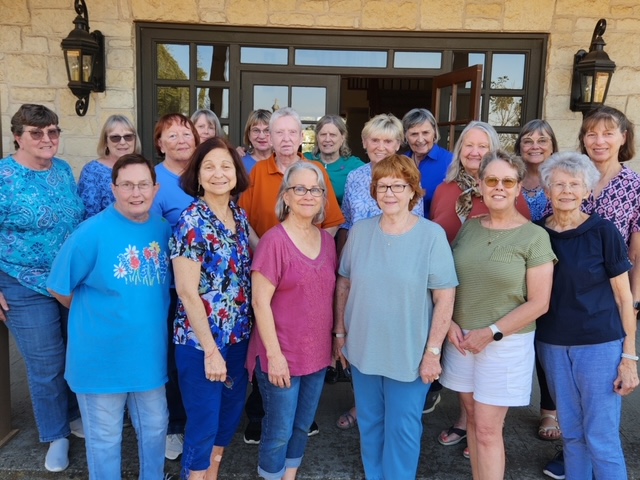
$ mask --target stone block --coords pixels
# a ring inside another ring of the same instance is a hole
[[[273,13],[268,16],[268,24],[272,26],[281,26],[285,27],[289,26],[294,27],[309,27],[314,25],[314,19],[313,15],[292,13]]]
[[[16,102],[21,104],[26,103],[35,103],[40,104],[50,102],[55,102],[58,93],[57,88],[39,88],[21,87],[13,86],[10,90],[10,97],[12,102]]]
[[[608,39],[609,32],[632,32],[637,35],[640,30],[640,18],[623,18],[607,24],[607,31],[604,36],[605,39]],[[634,43],[638,43],[636,39],[628,39],[631,40],[636,40]]]
[[[463,30],[463,19],[465,8],[465,0],[422,0],[420,7],[421,18],[420,21],[420,29],[427,31],[456,30]]]
[[[609,94],[622,95],[637,95],[640,90],[640,71],[635,67],[619,67],[613,75],[609,89]]]
[[[225,13],[220,11],[214,10],[201,10],[199,14],[200,16],[200,22],[206,24],[230,24],[247,25],[252,22],[243,20],[242,16],[238,16],[236,22],[230,21]],[[264,26],[266,22],[266,15],[263,21],[258,21],[254,22],[254,25]]]
[[[634,10],[635,10],[633,5],[619,6],[614,6],[612,5],[610,10],[611,14],[611,17],[616,18],[632,18],[635,14]]]
[[[135,74],[133,69],[110,69],[108,68],[106,72],[106,81],[107,89],[111,88],[120,89],[129,89],[134,90],[136,86],[135,83]]]
[[[503,5],[499,3],[487,3],[483,2],[481,3],[467,3],[465,10],[465,15],[467,18],[471,17],[490,18],[495,19],[502,18],[503,14]]]
[[[510,31],[528,31],[547,32],[551,30],[554,15],[555,1],[551,0],[524,1],[522,0],[507,0],[504,5],[504,29]]]
[[[0,51],[5,52],[19,52],[23,50],[22,36],[21,31],[21,27],[17,26],[10,26],[4,25],[0,30]]]
[[[66,9],[56,9],[44,8],[32,10],[31,23],[31,28],[28,34],[35,36],[40,36],[57,37],[59,42],[68,35],[74,28],[73,21],[76,15],[69,2]],[[92,30],[95,28],[91,21]]]
[[[545,113],[544,117],[552,126],[558,142],[559,151],[579,151],[578,134],[581,125],[582,115],[578,112],[571,112],[569,109],[567,103],[567,113],[561,117],[557,118],[550,116]]]
[[[503,30],[502,19],[500,18],[496,19],[482,18],[473,18],[465,17],[463,29],[473,31],[483,31],[481,32],[490,31],[497,31],[499,32]]]
[[[385,1],[366,1],[362,11],[362,27],[366,29],[399,30],[416,30],[419,24],[418,5],[416,1],[389,2]]]
[[[609,14],[609,1],[595,0],[562,0],[555,3],[555,15],[559,16],[578,17],[577,20],[583,20],[590,17],[596,17],[591,28],[595,27],[596,21],[600,18],[607,17]]]
[[[117,38],[106,38],[106,48],[107,54],[112,49],[133,49],[134,47],[133,43],[133,39]]]
[[[135,104],[134,92],[131,90],[119,90],[107,88],[106,92],[98,94],[93,94],[99,102],[100,108],[125,109],[133,109]]]
[[[301,13],[320,14],[328,11],[328,1],[324,0],[299,0],[296,5],[295,10]]]
[[[134,67],[134,60],[133,51],[128,49],[110,49],[106,56],[106,64],[107,68],[124,69],[130,69]]]
[[[132,0],[132,12],[133,18],[139,21],[154,21],[177,22],[190,22],[197,23],[199,19],[198,14],[197,0],[182,0],[179,2],[169,2],[162,0]]]
[[[268,13],[277,12],[281,12],[283,11],[293,13],[297,11],[296,5],[298,0],[268,0]]]
[[[60,52],[56,57],[51,55],[46,57],[49,82],[49,86],[66,87],[68,83],[68,78],[63,54],[61,50]]]
[[[327,15],[322,15],[316,16],[315,21],[316,25],[322,27],[347,28],[357,28],[357,17],[353,15],[339,15],[329,14]]]
[[[268,20],[267,0],[228,0],[225,12],[228,19],[229,23],[236,24],[265,25]],[[207,18],[211,16],[211,12],[208,13]],[[218,12],[218,19],[220,14]]]
[[[2,11],[2,25],[25,25],[29,23],[30,19],[30,14],[27,1],[0,0],[0,11]]]
[[[10,85],[48,85],[49,80],[47,77],[47,57],[39,55],[15,54],[8,54],[4,56],[3,65],[6,70],[6,77],[5,81]]]
[[[47,8],[54,9],[69,10],[75,17],[75,11],[73,7],[73,3],[66,0],[30,0],[29,3],[32,9],[43,9]],[[90,9],[90,13],[93,13],[93,4],[99,2],[90,2],[92,3],[86,7]]]
[[[353,0],[329,0],[328,5],[329,11],[335,14],[360,14],[362,10],[362,2]]]
[[[133,43],[134,32],[135,28],[132,22],[128,20],[126,21],[115,21],[105,22],[92,20],[91,25],[92,31],[99,30],[104,35],[107,42],[111,39],[115,38],[122,39],[130,39]]]
[[[23,53],[48,54],[50,53],[49,42],[46,37],[32,36],[25,36],[23,39],[23,47],[22,49]],[[60,48],[60,53],[62,53]]]

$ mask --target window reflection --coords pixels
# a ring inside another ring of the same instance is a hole
[[[289,106],[289,90],[287,86],[255,85],[254,86],[254,101],[253,110],[262,109],[273,111],[277,110],[277,109]]]
[[[381,51],[360,51],[338,50],[323,50],[295,49],[295,64],[305,66],[323,66],[346,67],[362,67],[385,68],[387,65],[387,52]]]
[[[197,45],[197,80],[229,81],[229,49],[228,45]]]
[[[229,117],[229,88],[214,87],[209,88],[197,88],[197,109],[207,108],[211,110],[221,119]]]
[[[161,44],[157,44],[157,78],[171,80],[189,80],[189,45]]]
[[[161,86],[157,88],[157,101],[158,115],[159,117],[170,113],[181,113],[187,116],[190,116],[189,101],[189,87],[161,87]]]
[[[315,122],[326,113],[326,88],[322,87],[292,87],[292,106],[299,114],[303,123],[309,121]]]
[[[268,48],[246,47],[241,47],[240,52],[240,63],[260,64],[286,65],[288,62],[288,50],[284,48]]]
[[[394,68],[409,68],[440,69],[442,64],[442,54],[439,52],[394,52]]]
[[[494,126],[521,126],[521,119],[523,98],[519,96],[489,96],[489,123]]]
[[[513,153],[516,140],[518,134],[514,133],[499,133],[498,135],[500,142],[501,148]]]
[[[482,82],[481,87],[482,89],[484,85],[485,57],[485,53],[480,53],[461,51],[455,51],[454,54],[453,70],[464,68],[471,66],[478,65],[482,65],[483,69]],[[465,84],[465,88],[470,88],[472,83],[468,82]]]
[[[491,81],[491,89],[522,89],[524,76],[525,58],[525,54],[494,54],[492,58]]]

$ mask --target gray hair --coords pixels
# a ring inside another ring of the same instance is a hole
[[[379,134],[384,134],[396,139],[402,145],[404,138],[404,134],[400,120],[392,114],[379,114],[370,119],[364,126],[361,136],[363,142],[374,135]]]
[[[525,163],[519,156],[513,155],[501,149],[497,149],[486,153],[483,157],[479,169],[479,178],[483,179],[485,175],[485,172],[490,163],[497,160],[503,161],[516,170],[516,174],[518,182],[521,182],[524,178],[527,172]]]
[[[141,154],[141,142],[136,129],[132,121],[124,115],[115,114],[108,117],[101,130],[97,148],[97,153],[99,157],[104,157],[109,155],[107,140],[110,133],[117,125],[121,125],[132,132],[135,136],[135,144],[134,153]]]
[[[435,117],[430,111],[424,108],[414,108],[405,114],[402,120],[403,128],[405,135],[409,129],[419,126],[427,122],[429,122],[433,128],[435,134],[434,143],[437,143],[440,139],[440,134]]]
[[[488,123],[480,121],[472,121],[462,131],[455,145],[453,153],[453,159],[447,171],[445,182],[451,182],[456,179],[462,167],[460,155],[466,135],[473,129],[477,129],[482,131],[487,135],[489,142],[489,151],[495,150],[500,147],[500,141],[496,130]]]
[[[312,223],[319,224],[323,222],[325,218],[325,212],[327,200],[327,186],[325,182],[324,176],[320,168],[313,163],[305,160],[301,160],[292,164],[285,170],[284,175],[277,198],[275,210],[279,221],[282,222],[287,218],[290,211],[289,207],[284,203],[284,195],[287,190],[292,187],[291,182],[291,177],[297,172],[305,170],[313,171],[317,176],[317,184],[323,191],[323,199],[320,211],[313,218]]]
[[[226,139],[226,135],[224,131],[221,126],[219,119],[215,113],[209,109],[197,109],[192,115],[190,119],[194,125],[198,120],[201,116],[205,116],[210,125],[213,125],[216,131],[215,136],[217,137],[221,137]]]
[[[277,110],[272,114],[269,123],[269,128],[272,133],[275,123],[280,119],[288,116],[293,117],[296,121],[298,125],[300,132],[302,132],[302,123],[299,115],[293,108],[289,107],[285,107]]]
[[[551,155],[540,167],[540,175],[542,184],[546,189],[550,188],[551,178],[556,171],[561,171],[569,175],[576,177],[582,177],[588,190],[592,192],[600,178],[600,173],[588,156],[575,152],[561,152]]]
[[[319,155],[318,136],[323,127],[330,124],[335,126],[343,137],[343,142],[339,150],[339,155],[344,158],[351,156],[351,150],[348,145],[347,138],[348,140],[348,134],[347,127],[343,119],[337,115],[324,115],[317,123],[315,127],[315,145],[313,151],[314,156]]]

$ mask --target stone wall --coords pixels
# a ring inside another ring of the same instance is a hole
[[[282,27],[376,29],[413,31],[542,32],[551,34],[545,75],[544,116],[554,127],[562,149],[575,149],[581,114],[569,111],[569,91],[573,56],[579,48],[588,48],[594,26],[599,18],[607,18],[606,50],[618,66],[610,88],[607,103],[624,111],[631,119],[640,124],[640,6],[636,0],[271,0],[183,0],[178,3],[166,0],[118,0],[114,2],[87,0],[92,30],[99,29],[107,36],[107,92],[91,95],[89,111],[85,117],[77,117],[74,111],[75,98],[68,89],[60,41],[73,29],[73,0],[0,0],[0,108],[4,156],[14,150],[10,132],[10,117],[23,102],[43,103],[57,112],[64,132],[59,155],[69,161],[77,171],[87,161],[95,157],[95,139],[104,120],[113,113],[124,113],[136,119],[135,58],[134,21],[169,22]]]

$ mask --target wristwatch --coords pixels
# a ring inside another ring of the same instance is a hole
[[[636,310],[640,310],[640,301],[634,301],[633,304],[633,308]]]
[[[431,347],[427,346],[426,350],[436,356],[440,355],[441,351],[442,350],[438,347]]]
[[[495,341],[499,341],[503,338],[503,334],[498,327],[494,324],[493,324],[489,326],[489,327],[493,334],[493,340]]]

